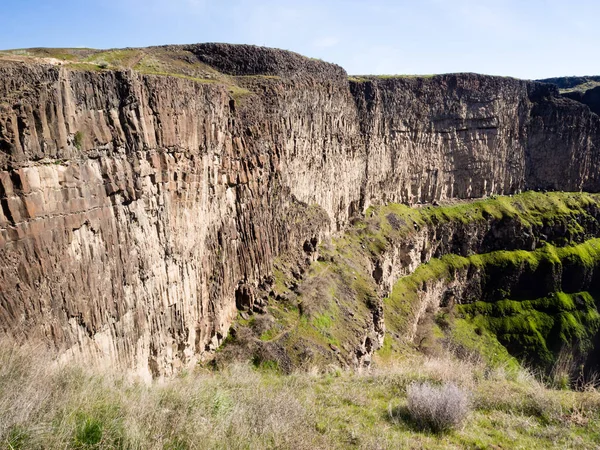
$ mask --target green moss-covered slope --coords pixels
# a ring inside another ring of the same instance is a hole
[[[507,299],[492,303],[486,302],[478,302],[468,305],[462,305],[457,308],[459,312],[472,319],[475,326],[488,330],[494,334],[502,345],[521,360],[549,369],[553,366],[564,347],[580,356],[586,355],[593,350],[593,341],[600,326],[600,317],[595,300],[589,292],[581,292],[569,294],[562,292],[556,292],[540,299],[519,301]]]
[[[568,295],[584,292],[594,295],[594,275],[599,252],[597,239],[600,196],[586,193],[549,193],[527,192],[517,195],[435,206],[410,207],[405,205],[390,204],[370,208],[364,218],[357,218],[346,232],[327,242],[317,244],[318,252],[307,255],[282,255],[275,264],[272,289],[266,300],[265,314],[241,315],[234,328],[233,334],[219,358],[241,357],[276,366],[287,371],[299,366],[353,365],[371,360],[369,354],[381,345],[384,320],[386,333],[379,359],[414,349],[419,343],[409,339],[417,325],[425,291],[435,284],[440,291],[438,303],[461,304],[449,312],[452,327],[428,325],[443,340],[451,340],[459,347],[472,349],[490,361],[517,364],[512,355],[530,362],[532,351],[518,351],[508,345],[509,334],[489,316],[481,323],[483,315],[474,309],[467,310],[466,305],[486,305],[504,301],[524,302],[533,318],[537,313],[551,315],[551,310],[538,309],[562,292]],[[585,336],[588,347],[596,320],[588,302],[577,310],[563,310],[556,323],[577,323],[575,328],[564,327],[565,341],[573,342],[572,336]],[[388,294],[375,272],[383,260],[391,260],[396,267],[406,271],[407,251],[412,251],[410,263],[417,267],[413,274],[400,278]],[[536,361],[545,367],[558,357],[558,346],[541,333],[548,351]],[[581,329],[593,330],[582,334]]]
[[[556,192],[546,193],[529,191],[513,196],[496,196],[483,200],[458,202],[441,206],[425,206],[416,208],[398,204],[372,207],[368,210],[366,219],[357,226],[356,233],[375,250],[386,246],[386,241],[405,238],[424,226],[441,227],[448,225],[456,225],[457,232],[465,228],[472,229],[468,225],[480,224],[489,229],[498,228],[513,228],[515,240],[511,242],[503,241],[501,233],[489,236],[488,241],[483,243],[489,249],[516,248],[523,243],[525,237],[529,237],[542,241],[546,240],[560,245],[581,241],[595,236],[598,230],[598,222],[600,198],[597,194]]]
[[[447,255],[440,259],[434,259],[418,268],[413,274],[399,280],[388,298],[384,300],[387,329],[403,337],[418,318],[417,313],[432,286],[442,286],[437,301],[443,305],[444,293],[451,292],[457,305],[453,308],[455,315],[464,321],[459,325],[477,330],[479,338],[467,345],[480,351],[481,347],[478,342],[492,336],[512,355],[530,365],[549,373],[564,355],[565,350],[570,353],[570,371],[581,370],[594,348],[594,343],[600,327],[600,317],[597,300],[599,289],[600,239],[592,239],[576,246],[556,247],[549,244],[534,251],[500,251],[466,257]],[[493,361],[493,355],[482,355]]]

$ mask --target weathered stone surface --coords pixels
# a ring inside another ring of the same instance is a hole
[[[88,72],[41,64],[0,62],[0,333],[19,340],[45,338],[67,357],[127,368],[144,377],[168,375],[216,348],[225,337],[236,310],[236,291],[242,308],[252,308],[255,290],[270,275],[274,256],[327,238],[370,204],[391,201],[429,201],[451,197],[474,197],[538,187],[598,190],[598,117],[583,105],[559,97],[555,90],[532,82],[473,75],[456,75],[419,79],[374,80],[349,83],[342,68],[285,52],[254,47],[213,45],[187,46],[201,61],[233,76],[250,93],[232,96],[226,86],[173,77],[144,75],[131,71]]]
[[[582,92],[580,91],[566,92],[562,94],[563,96],[580,102],[588,106],[592,112],[596,114],[600,114],[600,85]]]
[[[363,194],[365,205],[382,201],[405,202],[430,202],[447,198],[475,198],[493,194],[506,194],[534,188],[547,188],[565,190],[598,190],[600,183],[597,172],[600,118],[578,103],[560,98],[554,86],[500,77],[488,77],[472,74],[454,74],[422,78],[363,79],[351,82],[350,86],[356,100],[368,155],[367,171]]]

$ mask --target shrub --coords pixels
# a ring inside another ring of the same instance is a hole
[[[459,426],[463,422],[470,410],[470,403],[467,393],[453,384],[449,383],[441,386],[434,386],[426,382],[420,383],[414,382],[407,387],[408,410],[412,419],[422,428],[428,428],[436,432],[446,431]]]
[[[83,134],[81,131],[77,131],[74,136],[74,143],[75,147],[79,150],[81,150],[83,142],[83,138],[84,138]]]

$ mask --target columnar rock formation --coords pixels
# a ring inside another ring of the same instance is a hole
[[[598,167],[599,118],[583,105],[560,98],[555,86],[501,77],[488,77],[471,74],[459,74],[424,78],[358,79],[350,84],[357,103],[367,150],[366,197],[369,201],[429,202],[446,198],[473,198],[492,194],[513,193],[524,189],[543,188],[562,190],[598,190],[600,179],[594,167]]]
[[[600,191],[598,170],[600,118],[583,105],[559,96],[555,87],[532,82],[467,74],[437,76],[429,78],[349,79],[342,68],[287,52],[256,47],[207,44],[183,47],[191,56],[230,77],[234,87],[179,77],[150,75],[132,71],[88,71],[66,66],[0,60],[0,332],[5,338],[49,340],[65,357],[127,368],[145,377],[166,375],[214,350],[227,334],[237,304],[253,302],[259,289],[268,290],[274,257],[284,252],[301,251],[305,242],[316,242],[344,228],[350,219],[371,204],[386,202],[427,202],[447,198],[468,198],[535,188]]]

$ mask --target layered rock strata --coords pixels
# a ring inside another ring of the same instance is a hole
[[[476,198],[494,194],[510,194],[526,189],[551,189],[571,191],[597,191],[600,186],[597,171],[600,118],[585,106],[560,97],[555,86],[507,78],[461,74],[422,78],[354,79],[350,86],[357,104],[368,157],[363,191],[365,204],[376,204],[382,201],[417,203],[450,198]]]
[[[0,331],[6,338],[47,340],[66,357],[129,369],[145,378],[168,375],[215,349],[226,336],[237,306],[254,303],[258,291],[268,290],[274,257],[301,249],[305,242],[318,242],[345,227],[349,219],[370,205],[389,201],[418,202],[516,192],[526,188],[598,191],[598,117],[584,105],[559,97],[555,88],[531,82],[466,74],[417,79],[362,79],[349,82],[342,68],[283,51],[247,46],[205,44],[178,48],[232,78],[235,87],[182,77],[149,75],[131,71],[89,71],[71,67],[9,61],[0,61]]]

